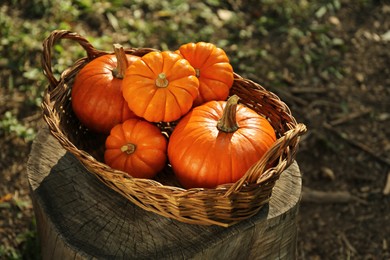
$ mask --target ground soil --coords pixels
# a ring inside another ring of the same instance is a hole
[[[371,10],[369,14],[355,14],[353,9],[344,9],[344,15],[333,21],[334,26],[340,26],[339,35],[348,48],[341,62],[345,76],[333,84],[331,79],[325,79],[323,86],[315,90],[310,90],[310,82],[301,84],[289,79],[292,86],[288,91],[293,97],[284,94],[285,100],[290,107],[298,121],[307,125],[309,131],[302,139],[297,159],[303,175],[304,194],[300,208],[298,224],[299,230],[298,251],[299,259],[390,259],[390,196],[384,190],[390,170],[390,68],[389,37],[384,35],[390,31],[390,5],[382,4]],[[0,246],[17,248],[25,252],[30,247],[29,242],[35,244],[34,235],[30,234],[35,227],[32,221],[33,213],[26,174],[26,163],[32,144],[10,134],[1,134],[0,139],[1,152],[0,157]],[[25,105],[23,92],[0,88],[0,115],[9,110],[15,111],[21,121],[37,129],[41,122],[39,109]],[[327,192],[334,195],[341,191],[343,196],[328,201],[330,196],[322,196],[309,200],[313,190]],[[26,258],[33,257],[26,252]],[[27,238],[31,235],[33,242]]]
[[[340,191],[347,192],[356,197],[346,202],[321,203],[319,198],[316,202],[302,202],[299,223],[300,236],[299,243],[299,255],[303,259],[390,259],[390,196],[384,194],[384,188],[390,174],[390,118],[390,87],[389,68],[390,62],[389,43],[380,41],[378,36],[389,31],[390,21],[380,17],[385,13],[389,14],[388,7],[381,6],[364,18],[355,16],[346,10],[341,22],[345,29],[343,38],[348,42],[349,49],[343,60],[343,67],[349,72],[349,76],[343,79],[335,86],[316,96],[311,96],[310,109],[304,109],[303,121],[307,123],[310,131],[304,140],[297,158],[302,170],[304,187],[313,189],[332,192]],[[343,112],[333,104],[345,102],[349,112]],[[301,96],[307,101],[309,96]],[[351,118],[352,113],[357,117]]]

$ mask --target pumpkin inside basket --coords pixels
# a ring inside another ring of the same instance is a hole
[[[72,110],[70,95],[73,82],[80,69],[94,59],[108,53],[96,49],[84,38],[77,33],[62,30],[52,32],[43,44],[43,70],[49,81],[49,85],[46,89],[42,106],[44,119],[47,123],[51,132],[64,148],[75,156],[86,168],[106,185],[143,209],[184,222],[194,224],[229,226],[254,215],[268,202],[272,193],[272,189],[280,175],[294,161],[300,137],[306,132],[306,127],[302,124],[298,124],[287,105],[277,96],[256,83],[235,73],[233,85],[228,95],[236,95],[240,97],[240,103],[250,108],[267,119],[275,130],[277,140],[261,159],[250,168],[238,182],[220,185],[215,188],[203,188],[183,189],[178,183],[171,169],[169,163],[153,180],[147,179],[133,178],[125,173],[111,168],[103,163],[104,141],[107,135],[94,133],[83,127]],[[69,39],[75,41],[85,49],[87,56],[75,62],[73,66],[65,70],[57,80],[53,75],[52,68],[52,54],[54,45],[61,39]],[[156,50],[148,48],[126,48],[125,52],[139,57]],[[160,130],[169,137],[177,123],[156,123]]]

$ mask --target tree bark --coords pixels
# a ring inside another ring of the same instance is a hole
[[[270,202],[260,210],[258,214],[229,228],[214,226],[192,225],[173,220],[139,208],[114,191],[107,187],[85,169],[73,155],[62,148],[55,138],[51,136],[45,126],[39,132],[34,142],[28,163],[27,170],[42,249],[43,259],[196,259],[296,259],[297,217],[301,191],[301,175],[296,161],[287,170],[282,173],[274,188]]]

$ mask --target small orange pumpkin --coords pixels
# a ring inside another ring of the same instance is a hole
[[[141,59],[136,61],[127,69],[125,77],[123,81],[123,95],[128,104],[130,109],[137,115],[151,122],[168,122],[177,120],[190,110],[194,100],[198,95],[199,82],[195,74],[195,70],[189,63],[189,62],[176,53],[167,51],[161,52],[154,51],[144,55]]]
[[[109,54],[101,56],[93,60],[80,70],[76,77],[73,85],[71,94],[72,102],[72,108],[76,116],[84,126],[95,132],[108,134],[111,128],[127,119],[137,117],[129,108],[122,94],[122,80],[126,67],[141,58],[137,56],[126,54],[120,45],[114,45],[115,54]]]
[[[122,123],[115,126],[111,131],[105,142],[105,148],[104,159],[105,163],[115,169],[121,170],[136,178],[152,178],[160,171],[164,168],[167,158],[166,149],[167,151],[167,141],[160,131],[158,127],[141,119],[129,119]]]
[[[240,179],[253,164],[260,160],[265,153],[272,145],[276,139],[275,131],[266,119],[247,107],[239,104],[237,104],[238,96],[234,95],[227,101],[211,101],[197,107],[180,120],[170,137],[168,148],[168,156],[174,172],[182,186],[186,188],[200,187],[207,188],[213,188],[221,184],[232,183]]]
[[[199,80],[199,94],[194,103],[195,106],[199,105],[208,101],[217,100],[226,100],[229,94],[229,91],[232,86],[234,78],[233,70],[228,57],[223,49],[216,47],[213,43],[200,42],[196,43],[188,43],[181,46],[176,52],[183,56],[195,68],[196,74]]]

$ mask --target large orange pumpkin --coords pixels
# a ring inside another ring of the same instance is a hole
[[[172,166],[173,170],[182,186],[186,188],[200,187],[209,188],[213,188],[221,184],[235,182],[240,179],[253,164],[261,159],[264,154],[272,145],[276,139],[275,131],[266,119],[247,107],[237,103],[238,97],[234,95],[227,101],[211,101],[195,108],[182,119],[180,121],[174,130],[170,138],[168,146],[168,157]]]
[[[180,55],[168,51],[160,52],[154,51],[143,56],[140,60],[136,61],[127,69],[125,77],[123,81],[123,95],[131,110],[137,115],[151,122],[159,122],[161,121],[168,122],[177,120],[190,110],[194,100],[198,94],[199,83],[194,69],[187,60],[183,59]]]
[[[122,123],[115,126],[111,131],[105,142],[105,148],[104,159],[105,163],[115,169],[121,170],[136,178],[152,178],[160,171],[164,168],[167,158],[166,149],[167,151],[167,141],[160,131],[158,127],[150,123],[140,119],[129,119]]]
[[[195,106],[213,100],[226,100],[229,94],[229,91],[232,86],[234,78],[233,74],[233,70],[228,57],[223,49],[216,47],[213,43],[199,42],[197,43],[188,43],[181,46],[176,52],[181,55],[195,68],[197,76],[199,80],[199,94],[194,103]]]
[[[129,108],[122,94],[122,80],[127,66],[141,58],[137,56],[126,54],[120,45],[114,45],[116,54],[109,54],[101,56],[93,60],[80,70],[76,77],[73,85],[71,94],[72,102],[72,108],[75,114],[82,124],[91,130],[96,132],[108,134],[111,128],[127,119],[136,117]]]

